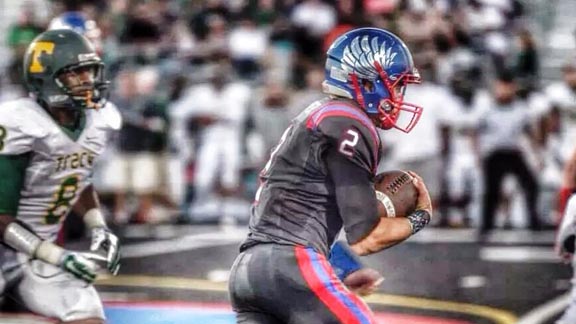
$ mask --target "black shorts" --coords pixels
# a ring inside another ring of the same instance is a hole
[[[237,323],[248,324],[318,324],[322,323],[367,324],[376,323],[373,313],[361,299],[347,289],[337,277],[326,258],[311,248],[273,244],[261,244],[250,248],[239,255],[232,268],[229,284],[229,290],[233,308],[237,314]]]

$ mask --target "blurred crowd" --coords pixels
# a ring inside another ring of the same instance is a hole
[[[561,171],[574,146],[569,140],[576,127],[576,59],[568,56],[555,82],[541,82],[539,43],[529,27],[529,12],[520,0],[122,0],[76,1],[46,0],[51,13],[46,21],[35,19],[37,7],[22,1],[19,20],[7,31],[6,42],[13,54],[0,90],[0,101],[25,94],[20,77],[23,50],[32,39],[66,12],[79,12],[90,24],[86,31],[104,58],[111,83],[110,100],[123,114],[124,126],[100,163],[94,179],[114,222],[121,225],[128,222],[245,223],[258,182],[257,175],[291,119],[315,100],[323,97],[324,54],[331,41],[346,31],[358,27],[370,26],[388,29],[405,40],[425,81],[407,90],[405,101],[425,107],[419,125],[409,134],[393,131],[381,132],[385,151],[381,169],[411,169],[424,176],[437,206],[436,226],[480,226],[485,232],[495,227],[527,227],[535,230],[555,224],[555,196],[561,181]]]

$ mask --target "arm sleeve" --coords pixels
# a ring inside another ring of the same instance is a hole
[[[7,214],[16,216],[20,197],[20,192],[24,181],[25,173],[29,160],[30,154],[25,153],[20,155],[0,155],[0,179],[3,179],[0,182],[0,214]]]
[[[31,154],[33,144],[36,136],[41,136],[41,130],[37,129],[31,119],[26,120],[22,115],[15,112],[14,106],[1,106],[0,125],[0,213],[13,215],[16,216],[20,196],[20,192],[24,183],[25,171],[28,165]]]
[[[0,118],[0,155],[18,155],[32,151],[32,146],[35,138],[23,129],[27,128],[18,120],[14,119],[9,116],[1,115]]]
[[[378,223],[379,219],[377,206],[378,202],[376,198],[370,173],[339,152],[335,148],[328,151],[326,158],[329,175],[334,184],[337,207],[343,222],[344,229],[349,243],[354,244],[369,234]]]

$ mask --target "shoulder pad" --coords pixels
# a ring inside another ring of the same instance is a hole
[[[308,128],[317,129],[324,120],[330,117],[335,117],[341,120],[345,120],[349,121],[350,125],[354,124],[367,131],[371,134],[373,139],[379,142],[378,134],[375,125],[365,113],[345,102],[333,101],[328,101],[318,108],[311,112],[308,116],[306,123]]]
[[[45,137],[49,133],[50,127],[57,127],[48,115],[48,114],[40,110],[44,109],[38,105],[34,100],[27,98],[23,98],[6,102],[0,105],[0,124],[15,130],[17,129],[21,134],[32,137],[37,138]]]
[[[367,114],[355,107],[345,102],[333,101],[329,101],[323,105],[313,110],[307,115],[305,123],[307,128],[315,132],[319,132],[325,137],[344,155],[358,165],[370,172],[375,172],[380,158],[380,140],[377,129]]]
[[[98,110],[98,114],[101,118],[104,124],[109,128],[113,130],[119,130],[122,125],[122,118],[120,114],[116,105],[111,102],[107,102],[105,106],[102,109]]]
[[[29,99],[20,99],[0,104],[0,153],[8,155],[17,155],[28,152],[33,150],[33,146],[36,139],[42,138],[48,135],[51,128],[57,127],[47,114],[38,109],[42,109],[37,103]]]

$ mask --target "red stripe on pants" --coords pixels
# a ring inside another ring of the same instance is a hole
[[[360,321],[344,303],[331,293],[316,273],[313,267],[311,259],[307,253],[306,249],[302,247],[295,247],[295,253],[300,271],[307,284],[314,293],[321,301],[342,323],[349,324],[361,324]]]

